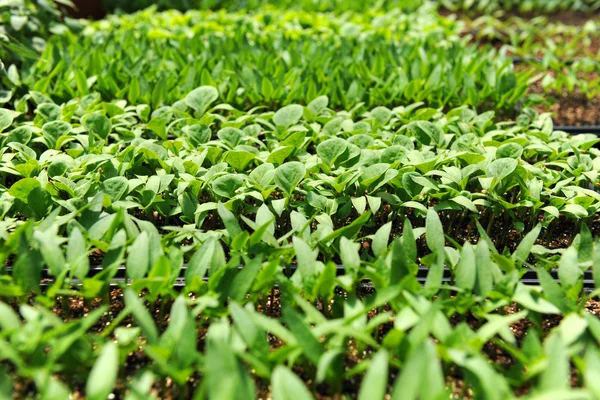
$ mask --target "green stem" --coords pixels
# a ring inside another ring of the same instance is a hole
[[[102,337],[106,337],[111,334],[114,329],[119,326],[122,321],[130,314],[130,311],[128,307],[125,307],[119,314],[108,326],[106,329],[104,329],[100,335]]]
[[[487,226],[486,231],[487,235],[490,236],[491,232],[491,231],[495,217],[494,213],[492,212]]]

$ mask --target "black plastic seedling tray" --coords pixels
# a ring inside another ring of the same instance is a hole
[[[111,281],[111,285],[116,286],[124,284],[130,284],[131,280],[126,277],[126,270],[125,266],[119,266],[115,276]],[[519,281],[527,285],[539,285],[540,283],[534,270],[528,269]],[[594,290],[595,286],[591,270],[584,271],[583,287],[585,291],[590,292]],[[184,264],[180,272],[179,276],[174,283],[174,287],[181,288],[185,286],[185,273],[188,266]],[[51,285],[54,280],[47,269],[42,269],[42,281],[41,286],[46,287]],[[417,275],[417,279],[422,285],[426,281],[429,267],[420,266]],[[451,272],[448,268],[444,268],[442,283],[452,284],[452,276]],[[103,271],[102,266],[91,266],[89,272],[89,276],[92,277]],[[558,269],[549,271],[554,280],[558,282]],[[337,275],[344,275],[344,269],[342,265],[337,265]],[[288,270],[290,274],[296,272],[296,265],[291,265]],[[360,285],[364,287],[371,286],[369,281],[363,281]],[[78,280],[74,280],[74,284],[80,284]],[[6,267],[7,271],[10,271],[11,267]]]
[[[570,134],[583,134],[590,133],[595,135],[600,136],[600,126],[555,126],[553,130],[559,131],[563,131]]]

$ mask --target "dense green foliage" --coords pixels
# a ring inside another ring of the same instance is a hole
[[[302,370],[305,379],[329,382],[327,391],[342,392],[355,375],[366,371],[360,390],[407,398],[405,382],[423,368],[434,368],[435,385],[415,385],[415,393],[446,393],[445,376],[457,368],[465,372],[465,381],[479,397],[505,398],[524,385],[553,397],[566,393],[568,370],[536,369],[525,375],[515,372],[548,359],[565,364],[584,355],[593,362],[599,355],[593,345],[599,321],[585,316],[582,274],[600,254],[586,225],[596,228],[600,195],[596,190],[600,160],[594,136],[571,137],[553,130],[550,118],[524,114],[515,125],[495,125],[492,113],[478,114],[464,107],[445,114],[419,105],[335,113],[328,108],[328,99],[320,96],[305,107],[293,104],[272,112],[240,112],[225,104],[216,105],[217,89],[205,85],[192,91],[171,107],[129,106],[124,100],[105,104],[97,94],[59,106],[34,91],[30,96],[38,103],[33,122],[3,108],[1,115],[3,142],[1,259],[11,261],[0,286],[3,296],[21,297],[35,290],[39,304],[53,305],[55,295],[93,297],[107,295],[108,285],[123,267],[133,286],[125,291],[125,307],[115,318],[119,321],[131,314],[139,327],[116,328],[118,347],[107,341],[116,325],[89,336],[84,335],[107,310],[102,308],[66,325],[40,308],[21,307],[27,329],[46,329],[46,336],[25,340],[17,334],[21,321],[6,306],[2,357],[18,367],[18,379],[32,378],[41,392],[66,393],[87,379],[87,393],[111,391],[125,354],[144,340],[143,354],[155,363],[151,380],[169,375],[185,394],[187,379],[197,370],[204,378],[198,391],[214,398],[235,398],[232,387],[252,397],[257,383],[271,381],[272,395],[280,399],[278,385],[299,385],[297,377],[281,364]],[[510,370],[489,366],[479,350],[490,340],[518,359]],[[168,327],[151,317],[136,294],[144,291],[150,304],[175,298]],[[524,318],[533,325],[526,341],[519,345],[507,327]],[[276,283],[283,321],[269,317],[265,300]],[[549,334],[543,330],[542,314],[567,313],[567,321]],[[523,286],[517,278],[532,267],[544,283],[538,288]],[[340,361],[363,349],[370,355],[342,374]],[[423,362],[424,367],[402,368],[399,378],[388,385],[381,375],[384,371]],[[535,242],[557,247],[551,230],[568,235],[569,249],[545,248]],[[207,329],[205,356],[196,351],[196,329]],[[184,292],[197,295],[187,300],[172,287],[179,276],[186,277]],[[56,283],[40,293],[40,282],[44,266]],[[269,352],[265,331],[284,343],[276,352]],[[419,265],[430,267],[424,288],[415,280]],[[358,284],[368,277],[377,294],[365,297]],[[505,316],[496,312],[515,301],[523,311]],[[56,350],[48,357],[30,358],[50,343]],[[62,382],[44,378],[60,370],[70,378]],[[443,265],[451,269],[452,281],[442,284]],[[481,321],[474,327],[464,323],[471,312]],[[548,272],[558,267],[560,283],[554,283]],[[596,370],[581,363],[580,372],[584,377]],[[525,231],[516,247],[515,231]],[[90,349],[94,342],[103,349],[97,354]]]
[[[72,7],[71,0],[59,0],[55,1],[41,0],[2,0],[0,4],[0,58],[5,65],[29,57],[38,58],[34,51],[42,52],[47,37],[54,33],[59,33],[69,28],[62,24],[63,10],[67,7]]]
[[[126,3],[116,0],[104,0],[105,9],[109,12],[119,10],[127,12],[134,12],[149,7],[154,6],[160,9],[176,9],[182,11],[198,9],[208,9],[212,10],[225,9],[232,11],[243,10],[253,10],[269,6],[279,9],[288,10],[293,9],[297,10],[325,12],[364,11],[376,9],[397,9],[405,11],[412,11],[423,4],[424,0],[403,0],[399,1],[389,0],[377,0],[373,2],[367,2],[356,0],[278,0],[274,1],[256,0],[162,0],[134,0]]]
[[[228,229],[214,231],[232,244],[227,263],[221,243],[210,236],[201,246],[185,246],[193,255],[187,264],[188,287],[199,294],[191,299],[177,293],[169,284],[183,266],[184,251],[164,244],[153,226],[123,214],[120,221],[113,220],[100,241],[88,236],[99,229],[82,230],[75,219],[63,218],[34,227],[29,223],[10,236],[0,254],[18,254],[15,268],[35,267],[43,262],[63,270],[58,283],[37,299],[52,305],[55,295],[72,295],[73,291],[61,288],[74,276],[85,276],[85,254],[91,243],[106,243],[110,248],[101,276],[84,280],[82,293],[90,295],[105,287],[109,272],[127,256],[128,274],[140,273],[140,267],[150,268],[149,279],[137,279],[124,293],[125,306],[105,325],[107,306],[101,306],[80,319],[64,322],[40,306],[21,305],[19,315],[4,303],[0,303],[2,331],[0,356],[14,365],[20,378],[32,378],[41,393],[64,398],[75,387],[84,387],[89,398],[105,398],[124,371],[122,363],[133,350],[151,360],[155,368],[142,368],[130,384],[119,379],[133,397],[136,392],[146,397],[153,380],[173,379],[181,397],[191,397],[192,390],[184,383],[193,375],[201,378],[194,398],[251,398],[269,382],[273,399],[283,399],[291,387],[305,400],[313,397],[290,367],[315,384],[310,389],[327,393],[349,392],[380,399],[388,391],[394,399],[448,397],[450,392],[462,393],[448,379],[458,375],[476,398],[505,399],[526,388],[535,397],[595,399],[600,321],[584,309],[587,297],[581,295],[581,271],[599,263],[600,247],[585,230],[560,257],[544,255],[531,262],[542,282],[542,287],[530,287],[518,282],[523,262],[534,248],[536,229],[524,239],[514,253],[498,253],[488,238],[461,248],[445,247],[441,224],[433,209],[428,213],[425,233],[431,254],[420,261],[431,267],[424,288],[416,280],[416,241],[424,232],[405,225],[403,234],[388,245],[389,225],[382,226],[373,237],[373,251],[359,256],[354,231],[336,232],[321,240],[332,242],[344,262],[344,274],[336,277],[334,263],[317,261],[319,251],[312,249],[310,231],[294,230],[276,258],[250,257],[257,234],[248,235],[231,221],[230,211],[223,207],[221,215]],[[147,287],[146,300],[151,303],[173,297],[168,326],[160,317],[153,317],[135,292]],[[56,247],[55,229],[71,226],[66,253]],[[489,364],[489,347],[508,353],[513,361],[506,364]],[[365,297],[354,285],[365,274],[372,281],[377,293]],[[441,268],[446,261],[454,274],[452,296],[448,284],[442,284]],[[297,255],[297,271],[288,279],[283,257]],[[279,303],[276,307],[265,299],[274,283],[279,284]],[[510,328],[516,323],[529,325],[527,336],[516,338]],[[561,323],[547,331],[547,315],[565,314]],[[582,389],[568,389],[572,374],[581,378]],[[555,282],[544,268],[557,267],[561,282]],[[501,313],[513,301],[521,311],[510,314]],[[3,294],[19,295],[18,289],[3,284]],[[11,382],[4,374],[2,390],[10,394]],[[102,204],[89,209],[102,219]],[[131,316],[135,323],[126,327],[117,324]],[[48,379],[58,371],[66,380]],[[354,359],[354,368],[344,368],[347,359]],[[265,240],[269,229],[256,228]],[[208,271],[208,281],[194,280]],[[347,290],[344,295],[334,289],[337,285]],[[197,350],[197,340],[202,342],[203,354]],[[23,276],[34,282],[31,270]],[[388,371],[398,376],[388,382]],[[200,340],[197,332],[207,332]]]
[[[51,97],[54,101],[63,102],[91,91],[99,92],[106,101],[125,97],[132,103],[171,104],[192,88],[202,85],[218,86],[222,101],[246,110],[262,104],[274,107],[305,101],[326,94],[333,109],[348,109],[362,102],[371,107],[382,105],[390,107],[420,101],[432,107],[470,105],[481,111],[489,109],[503,110],[504,115],[516,116],[513,110],[523,99],[531,82],[539,79],[546,90],[578,92],[592,100],[600,91],[600,64],[592,42],[598,41],[598,25],[591,22],[581,29],[548,23],[547,19],[539,18],[530,23],[516,17],[505,23],[491,17],[481,18],[469,23],[457,23],[436,14],[431,6],[424,6],[413,13],[370,11],[366,13],[347,13],[340,15],[294,11],[259,10],[251,14],[193,11],[187,13],[147,11],[130,16],[112,17],[77,30],[53,36],[38,60],[28,52],[14,64],[5,59],[5,68],[12,70],[1,78],[5,87],[3,101],[11,101],[17,110],[26,111],[21,99],[32,89]],[[511,63],[515,55],[523,60],[516,72]],[[484,42],[501,41],[504,45],[498,50]],[[528,104],[543,102],[546,98],[534,96]]]
[[[108,12],[119,10],[127,12],[137,11],[154,5],[160,9],[175,9],[183,11],[194,9],[221,9],[236,10],[245,9],[254,10],[268,5],[283,9],[297,9],[307,11],[331,11],[342,12],[351,10],[356,11],[366,11],[372,9],[401,9],[405,11],[411,11],[428,2],[423,0],[379,0],[372,2],[353,0],[278,0],[274,1],[254,0],[242,0],[236,1],[226,0],[136,0],[125,2],[114,0],[104,0],[105,7]],[[503,10],[523,12],[554,12],[567,10],[586,11],[595,11],[600,10],[600,1],[596,0],[435,0],[430,3],[450,10],[483,13]]]
[[[581,28],[548,23],[547,18],[501,20],[490,17],[462,21],[436,14],[440,2],[382,2],[281,0],[265,8],[261,2],[195,1],[168,3],[179,8],[250,8],[252,12],[148,10],[94,22],[63,19],[51,3],[0,2],[3,19],[0,126],[0,398],[80,398],[287,399],[335,398],[382,399],[600,399],[600,322],[597,315],[600,290],[600,138],[590,134],[572,136],[556,130],[550,115],[526,107],[547,100],[543,95],[525,96],[535,81],[548,91],[580,91],[593,100],[599,95],[598,81],[585,76],[599,72],[594,45],[599,35],[594,21]],[[515,8],[594,9],[598,1],[528,1],[447,1],[444,5],[480,11]],[[144,2],[131,1],[126,6],[140,8]]]
[[[459,37],[456,28],[448,27],[426,8],[417,14],[403,15],[397,12],[370,16],[351,15],[330,20],[326,14],[287,13],[277,14],[268,11],[250,15],[197,12],[156,14],[150,11],[130,17],[112,18],[89,26],[80,34],[65,34],[51,38],[40,61],[22,69],[20,80],[23,86],[43,93],[60,102],[87,93],[88,89],[99,92],[105,100],[126,98],[133,103],[148,103],[155,107],[174,102],[187,92],[200,85],[218,86],[222,101],[241,109],[250,109],[258,105],[278,106],[293,103],[303,103],[320,95],[327,95],[333,108],[349,109],[362,102],[371,107],[377,105],[394,106],[423,100],[433,107],[467,105],[511,109],[526,91],[528,74],[515,74],[510,60],[491,49],[481,53],[475,44],[466,45]],[[431,26],[425,33],[420,29],[424,26]]]
[[[274,112],[242,113],[223,103],[213,108],[218,95],[216,88],[205,86],[193,90],[173,106],[152,110],[149,105],[128,106],[125,101],[105,103],[96,94],[59,106],[34,91],[30,94],[37,103],[34,121],[19,123],[21,116],[3,108],[5,140],[0,176],[8,187],[2,194],[2,216],[18,214],[41,219],[59,204],[69,210],[83,206],[80,199],[94,197],[109,181],[115,183],[115,195],[108,195],[119,208],[144,210],[149,216],[156,211],[164,218],[176,218],[200,228],[217,210],[217,200],[227,201],[237,214],[254,210],[254,201],[265,202],[282,215],[282,207],[300,208],[309,219],[323,212],[331,217],[334,225],[364,211],[367,200],[379,208],[391,205],[391,215],[404,215],[406,207],[425,213],[429,205],[456,215],[465,223],[474,217],[488,225],[496,217],[532,228],[542,214],[547,223],[562,216],[576,221],[594,216],[600,208],[600,195],[596,191],[600,159],[594,145],[600,141],[595,135],[570,136],[553,130],[551,119],[523,114],[515,125],[496,125],[492,111],[478,115],[464,106],[444,114],[420,104],[392,109],[380,106],[363,114],[360,110],[336,113],[328,109],[328,97],[318,97],[306,107],[292,104]],[[276,172],[293,166],[294,184],[284,188]],[[149,194],[146,179],[163,175],[165,182]],[[43,184],[32,197],[29,205],[29,192]],[[64,194],[74,198],[64,201]]]

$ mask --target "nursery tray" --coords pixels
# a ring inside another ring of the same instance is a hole
[[[582,134],[591,133],[600,136],[600,126],[555,126],[554,129],[556,131],[563,131],[570,134]]]
[[[126,270],[125,266],[119,266],[115,276],[111,281],[110,285],[115,286],[124,284],[131,285],[131,279],[126,278]],[[527,269],[524,275],[521,277],[520,282],[527,285],[541,285],[537,277],[537,273],[533,270]],[[586,292],[591,292],[596,288],[591,270],[584,271],[583,287]],[[185,272],[188,266],[184,264],[181,270],[178,278],[176,278],[173,284],[174,287],[181,288],[185,286]],[[41,286],[46,287],[50,286],[53,282],[53,278],[49,273],[48,269],[42,269]],[[429,267],[420,266],[418,270],[417,275],[417,280],[423,285],[426,281]],[[442,283],[448,284],[452,283],[452,275],[450,269],[444,268]],[[88,275],[92,277],[103,271],[102,266],[91,266]],[[549,271],[553,279],[558,283],[558,270],[554,269]],[[342,265],[337,265],[337,275],[344,275],[344,269]],[[360,282],[360,287],[372,287],[371,283],[367,280]],[[294,265],[288,268],[290,275],[296,271],[297,267]],[[78,285],[82,283],[77,280],[72,281]],[[6,267],[7,272],[11,270],[11,267]],[[208,280],[208,276],[203,279]]]

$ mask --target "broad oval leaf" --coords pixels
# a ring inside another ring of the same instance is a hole
[[[123,195],[127,192],[128,188],[128,180],[124,177],[119,176],[105,180],[101,185],[101,189],[104,193],[108,195],[113,202],[120,200]]]
[[[298,122],[303,114],[303,107],[299,105],[293,104],[284,107],[280,109],[274,114],[273,118],[273,122],[278,126],[288,127]]]
[[[331,138],[322,142],[318,145],[316,150],[319,157],[329,166],[330,166],[334,163],[336,159],[346,151],[348,144],[346,141],[340,138]]]
[[[274,179],[276,184],[281,190],[290,195],[298,184],[302,181],[306,173],[306,169],[304,165],[300,162],[294,162],[296,161],[286,163],[278,167],[275,171],[274,175]]]
[[[46,123],[42,127],[42,133],[48,147],[53,148],[55,147],[56,143],[60,137],[68,134],[72,130],[72,126],[68,123],[60,120]]]
[[[494,161],[489,164],[486,169],[486,174],[490,177],[494,177],[497,181],[501,181],[507,177],[513,172],[514,172],[518,164],[518,160],[511,158],[502,158]]]
[[[8,192],[10,195],[23,201],[27,203],[29,194],[36,188],[41,187],[40,183],[37,179],[31,178],[26,178],[18,181],[13,184],[10,188]]]
[[[205,125],[201,124],[192,125],[186,126],[182,128],[182,132],[187,136],[188,140],[193,146],[198,147],[203,144],[207,143],[211,138],[211,131],[209,127]]]
[[[213,181],[211,185],[214,192],[220,196],[228,198],[232,198],[236,195],[236,191],[243,185],[244,181],[242,177],[238,175],[232,174],[228,174],[219,177]]]
[[[185,104],[189,107],[193,109],[197,112],[201,114],[205,112],[206,107],[215,101],[218,97],[218,92],[216,88],[211,86],[202,86],[195,89],[188,93],[184,100]]]
[[[319,96],[313,100],[307,105],[308,109],[312,112],[315,117],[319,115],[321,112],[325,110],[328,105],[329,101],[328,97],[326,96]]]
[[[102,138],[105,139],[111,131],[112,127],[112,124],[109,118],[102,114],[98,113],[87,114],[83,121],[84,127],[92,134],[96,134]]]
[[[7,128],[10,127],[13,121],[13,115],[11,111],[3,108],[0,108],[0,132],[1,132]]]
[[[499,159],[504,158],[508,158],[519,159],[523,152],[523,147],[516,143],[509,143],[502,145],[497,149],[496,154],[496,158]]]
[[[408,151],[405,147],[398,145],[394,145],[385,149],[382,153],[380,159],[381,162],[391,164],[398,162],[404,162],[407,158]]]

